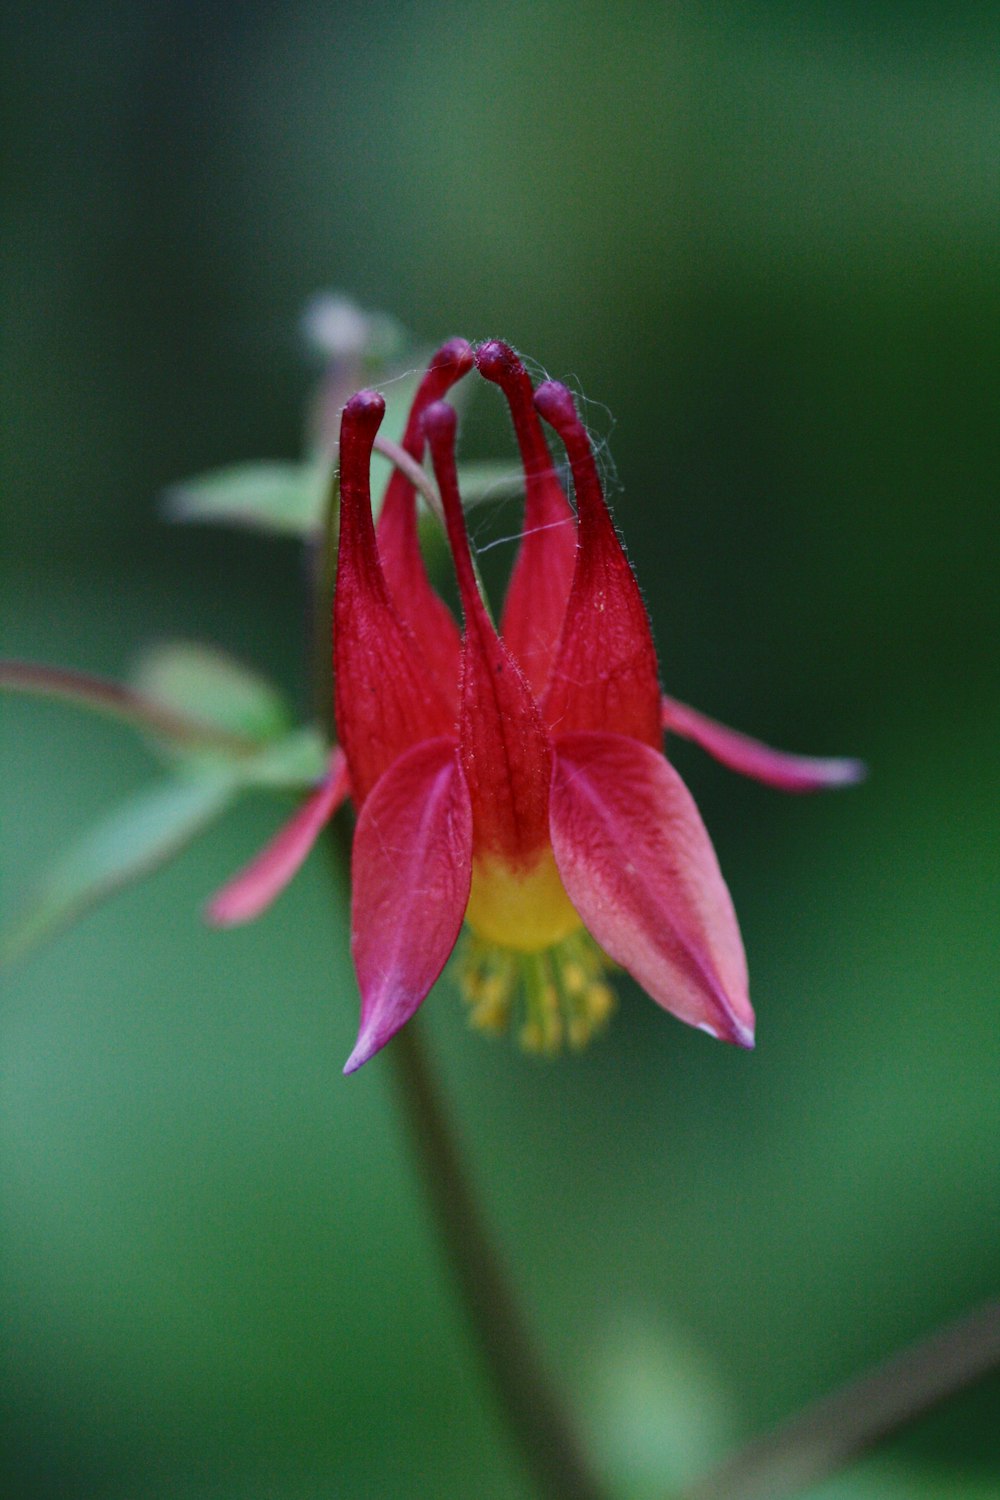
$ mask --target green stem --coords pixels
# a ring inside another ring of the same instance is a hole
[[[722,1467],[686,1491],[684,1500],[782,1500],[822,1481],[871,1448],[919,1418],[946,1399],[982,1379],[1000,1366],[1000,1301],[987,1303],[810,1407],[768,1435],[749,1444]]]
[[[540,1495],[550,1500],[599,1500],[602,1495],[565,1413],[543,1370],[471,1192],[455,1137],[435,1083],[416,1018],[399,1033],[387,1051],[394,1066],[402,1108],[422,1170],[431,1209],[467,1314],[498,1397]]]

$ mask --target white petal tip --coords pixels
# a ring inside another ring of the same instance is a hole
[[[755,1034],[753,1025],[734,1021],[732,1029],[732,1035],[731,1039],[735,1045],[747,1050],[753,1050],[755,1046]]]
[[[358,1038],[354,1048],[342,1070],[344,1076],[348,1076],[356,1072],[378,1052],[383,1044],[377,1037],[362,1033]]]
[[[867,764],[860,760],[850,759],[832,762],[826,785],[832,789],[837,787],[857,784],[867,779],[869,772]]]
[[[754,1029],[752,1024],[748,1024],[732,1019],[726,1032],[720,1030],[706,1022],[695,1022],[695,1028],[716,1040],[727,1041],[746,1050],[752,1050],[755,1045]]]

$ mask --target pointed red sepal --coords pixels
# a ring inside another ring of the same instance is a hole
[[[462,761],[472,800],[476,852],[496,854],[515,864],[531,861],[548,842],[547,818],[551,752],[538,707],[522,671],[492,626],[476,582],[458,489],[454,453],[456,418],[453,408],[443,401],[427,408],[425,425],[445,515],[465,621],[462,662],[459,728]]]
[[[460,644],[458,625],[428,579],[419,543],[414,486],[399,469],[394,469],[386,490],[377,527],[379,553],[389,592],[398,612],[414,634],[424,659],[446,696],[457,697]],[[454,338],[445,343],[433,356],[415,395],[402,440],[403,449],[420,463],[424,450],[423,414],[429,404],[439,399],[473,367],[472,349],[464,339]]]
[[[247,923],[261,915],[283,891],[301,867],[322,831],[346,798],[350,790],[346,758],[337,746],[332,753],[328,774],[259,854],[221,889],[206,906],[205,917],[211,925],[225,927]]]
[[[664,1009],[719,1038],[748,1048],[753,1045],[754,1018],[748,995],[746,961],[734,910],[710,840],[689,792],[661,754],[636,741],[615,735],[583,732],[558,738],[555,748],[550,820],[555,859],[567,893],[593,937]]]
[[[867,768],[861,760],[847,758],[813,757],[778,751],[749,736],[727,727],[674,699],[664,696],[662,700],[662,725],[665,730],[695,743],[729,769],[783,791],[794,793],[802,793],[856,784],[867,776]]]
[[[507,344],[493,339],[478,349],[475,360],[482,375],[499,386],[508,402],[525,472],[525,505],[523,540],[510,577],[501,624],[502,637],[521,667],[535,695],[542,695],[559,641],[575,566],[576,550],[576,518],[556,473],[533,401],[531,380],[522,362]]]
[[[418,645],[390,599],[379,557],[371,511],[369,471],[373,442],[384,413],[384,400],[376,392],[362,391],[350,399],[343,411],[340,448],[341,517],[334,609],[335,708],[339,740],[347,757],[354,801],[359,807],[379,777],[403,751],[421,740],[446,734],[454,727],[454,715],[423,660]]]
[[[573,474],[579,519],[577,560],[562,636],[542,706],[546,723],[557,733],[570,730],[601,730],[627,735],[657,748],[661,742],[660,699],[656,656],[647,614],[633,573],[622,549],[604,499],[590,444],[568,389],[554,382],[544,383],[535,394],[535,406],[564,441]]]
[[[357,1043],[343,1071],[351,1074],[385,1045],[415,1012],[439,976],[457,940],[468,901],[472,863],[472,817],[468,791],[453,740],[437,739],[414,747],[390,767],[371,792],[358,819],[352,855],[352,950],[361,996],[361,1021]]]

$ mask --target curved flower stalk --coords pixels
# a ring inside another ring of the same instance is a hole
[[[429,444],[462,606],[462,636],[428,581],[417,543],[414,487],[404,471],[392,476],[376,534],[369,483],[370,461],[385,407],[381,395],[364,390],[345,404],[341,430],[341,523],[334,609],[335,710],[340,746],[327,778],[266,850],[213,900],[208,917],[222,925],[256,916],[282,889],[337,806],[349,793],[358,814],[352,857],[352,949],[361,997],[360,1033],[344,1072],[354,1071],[381,1049],[416,1011],[441,973],[466,926],[461,982],[474,1024],[500,1030],[520,1003],[522,1041],[536,1051],[583,1044],[605,1021],[614,1003],[607,970],[620,964],[666,1011],[724,1041],[752,1047],[754,1031],[743,948],[730,896],[694,801],[661,751],[664,728],[688,736],[733,769],[789,791],[850,784],[864,774],[859,762],[784,755],[662,697],[648,616],[604,500],[589,440],[566,387],[548,381],[534,392],[520,359],[498,340],[478,349],[454,339],[437,352],[419,388],[402,443],[418,461]],[[525,472],[525,531],[498,633],[484,604],[468,542],[455,461],[456,414],[440,397],[473,366],[502,389],[510,407]],[[556,432],[566,450],[577,500],[573,511],[552,464],[540,417]]]

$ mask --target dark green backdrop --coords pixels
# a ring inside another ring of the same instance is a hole
[[[609,1036],[581,1058],[546,1066],[470,1034],[446,982],[426,1006],[426,1019],[471,1160],[530,1313],[620,1494],[645,1498],[996,1286],[998,1208],[996,446],[997,27],[986,6],[519,3],[240,5],[98,0],[5,9],[4,650],[120,675],[150,636],[210,637],[303,692],[301,560],[294,544],[163,524],[154,503],[166,482],[229,460],[295,455],[309,378],[295,326],[308,294],[331,285],[393,312],[422,337],[502,335],[584,391],[618,473],[617,512],[650,605],[669,691],[788,748],[864,755],[873,775],[859,792],[786,800],[678,749],[741,912],[759,1021],[758,1052],[741,1056],[679,1026],[630,988]],[[527,1495],[445,1279],[394,1113],[384,1058],[349,1082],[339,1076],[357,1021],[343,916],[320,860],[257,929],[218,935],[199,924],[199,903],[274,826],[276,808],[251,801],[172,869],[92,917],[7,976],[3,998],[2,1270],[6,1485],[11,1500],[289,1500]],[[144,750],[119,729],[22,700],[4,705],[4,894],[22,889],[61,843],[149,771]],[[995,1386],[964,1399],[823,1495],[911,1500],[996,1493]],[[489,395],[468,432],[483,457],[510,441]]]

